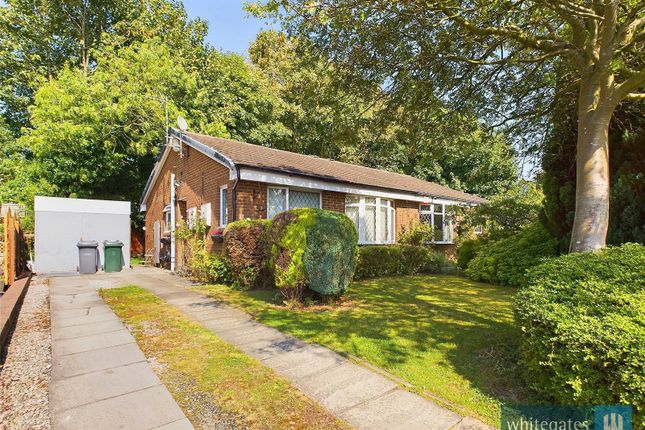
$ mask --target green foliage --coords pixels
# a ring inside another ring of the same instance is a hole
[[[343,294],[353,279],[356,266],[357,254],[357,243],[358,239],[356,230],[352,222],[348,217],[341,213],[330,211],[318,211],[315,222],[307,231],[307,243],[303,259],[303,264],[307,277],[308,288],[322,295],[336,295]]]
[[[188,261],[188,265],[190,276],[202,282],[224,284],[229,284],[232,282],[231,267],[229,260],[225,257],[209,253],[203,245],[194,252]]]
[[[432,226],[426,223],[415,223],[409,228],[404,231],[401,235],[399,239],[398,243],[403,244],[419,246],[427,245],[433,242],[434,238],[434,235]]]
[[[270,263],[276,285],[287,300],[300,300],[307,287],[320,294],[327,295],[344,293],[353,278],[356,258],[357,234],[351,221],[343,214],[335,212],[316,209],[295,209],[278,214],[273,220],[270,230],[271,256]]]
[[[445,264],[446,260],[444,255],[424,246],[404,245],[371,245],[359,247],[359,257],[355,277],[357,280],[392,276],[441,273],[441,267]]]
[[[224,240],[227,256],[230,263],[232,276],[234,284],[237,288],[244,289],[266,287],[271,283],[268,265],[269,256],[268,232],[272,222],[268,220],[240,220],[228,224],[224,232]]]
[[[515,318],[523,333],[522,360],[526,370],[527,381],[537,390],[547,397],[566,404],[631,404],[636,408],[635,429],[645,424],[645,323],[645,246],[634,244],[626,244],[620,247],[606,249],[595,253],[571,254],[551,259],[528,272],[528,286],[518,293],[515,300]]]
[[[465,270],[470,262],[476,255],[483,243],[483,241],[476,239],[467,239],[460,242],[457,249],[457,265],[460,269]]]
[[[473,229],[478,226],[484,226],[483,237],[488,240],[495,240],[519,233],[523,229],[532,223],[538,220],[544,197],[539,185],[534,182],[526,181],[519,181],[511,187],[500,194],[490,197],[488,203],[471,208],[455,207],[456,215],[463,219],[457,225],[457,233],[461,236],[471,234]]]
[[[422,88],[423,97],[410,97],[406,95],[396,99],[388,99],[383,91],[385,86],[348,72],[345,67],[337,67],[336,63],[320,58],[316,49],[304,38],[289,38],[282,32],[266,31],[259,34],[249,50],[250,58],[267,76],[283,102],[281,121],[289,131],[284,140],[272,141],[272,145],[289,150],[392,170],[478,194],[487,195],[495,194],[508,187],[516,178],[515,155],[504,136],[487,130],[472,116],[467,114],[448,112],[443,104],[431,96],[431,88]],[[251,7],[257,13],[258,7]]]
[[[544,258],[557,255],[557,240],[539,223],[534,223],[515,235],[502,239],[485,243],[479,246],[475,256],[470,260],[465,271],[472,279],[497,284],[516,286],[525,286],[527,281],[526,270],[535,266]]]

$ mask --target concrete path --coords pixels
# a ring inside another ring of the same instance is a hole
[[[407,430],[488,429],[492,427],[472,418],[463,417],[420,396],[411,393],[380,374],[356,364],[320,345],[306,343],[255,321],[245,312],[209,298],[197,292],[187,290],[189,282],[166,271],[152,268],[139,268],[97,281],[95,286],[107,288],[127,284],[137,285],[152,292],[212,331],[218,336],[278,372],[304,393],[324,406],[337,416],[358,429],[403,429]]]
[[[166,388],[157,377],[130,333],[98,295],[92,283],[94,278],[87,276],[50,278],[50,296],[52,347],[52,370],[49,391],[52,430],[73,429],[93,430],[108,429],[139,429],[188,430],[193,428]]]

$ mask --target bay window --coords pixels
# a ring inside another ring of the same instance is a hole
[[[267,198],[267,218],[271,219],[279,213],[290,209],[303,208],[321,208],[321,196],[320,192],[315,192],[292,189],[284,187],[269,187]]]
[[[394,243],[395,236],[394,229],[394,206],[391,200],[376,197],[358,196],[346,196],[345,212],[354,224],[359,236],[359,243],[364,244],[375,244]]]
[[[453,239],[453,229],[448,215],[446,212],[446,205],[442,204],[422,204],[420,207],[420,221],[432,226],[433,230],[434,243],[452,243]]]

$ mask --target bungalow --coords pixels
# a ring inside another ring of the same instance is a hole
[[[243,219],[271,218],[282,211],[294,208],[312,207],[343,212],[353,221],[358,233],[360,244],[394,244],[406,228],[415,223],[424,222],[433,226],[435,234],[434,246],[448,253],[453,251],[454,229],[447,208],[452,205],[475,205],[486,202],[483,198],[402,174],[215,137],[171,129],[169,131],[169,142],[164,148],[150,175],[141,200],[141,210],[145,212],[145,247],[154,257],[155,263],[168,262],[173,270],[181,265],[181,247],[176,244],[174,231],[181,219],[191,224],[200,216],[212,232],[232,221]],[[208,240],[209,249],[216,252],[221,249],[221,245]]]

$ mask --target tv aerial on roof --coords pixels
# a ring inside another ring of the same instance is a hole
[[[187,121],[182,116],[178,116],[177,121],[178,126],[181,131],[186,131],[188,127]]]

